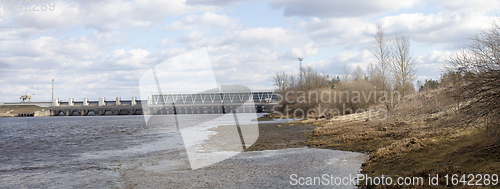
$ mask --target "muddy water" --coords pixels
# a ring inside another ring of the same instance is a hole
[[[83,187],[106,188],[127,187],[131,186],[141,188],[153,187],[157,188],[186,187],[249,187],[290,187],[290,174],[296,174],[303,177],[330,174],[339,176],[357,173],[366,156],[362,154],[329,150],[304,148],[240,153],[230,158],[196,170],[191,171],[181,135],[175,132],[161,130],[147,127],[142,116],[104,116],[100,117],[48,117],[26,118],[0,118],[0,185],[4,188],[66,188]],[[186,123],[190,121],[199,122],[188,115],[178,116],[179,121]],[[207,131],[202,138],[213,134],[209,127],[204,127]],[[223,120],[212,127],[228,124]],[[166,119],[170,124],[175,122],[172,117]],[[210,119],[208,116],[200,119]]]

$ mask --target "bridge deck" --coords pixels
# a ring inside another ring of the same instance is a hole
[[[66,115],[64,116],[73,115],[78,115],[82,116],[91,115],[144,115],[142,114],[152,115],[187,114],[220,114],[232,112],[243,113],[263,113],[270,112],[275,103],[267,104],[269,103],[256,103],[253,105],[243,105],[240,103],[228,103],[224,104],[175,104],[175,110],[173,105],[169,104],[165,105],[151,105],[147,106],[137,105],[133,106],[129,105],[111,106],[112,105],[102,106],[68,106],[52,107],[48,109],[51,116]]]

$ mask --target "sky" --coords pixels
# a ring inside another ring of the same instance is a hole
[[[343,0],[269,0],[265,1],[225,0],[78,0],[72,1],[50,0],[46,10],[32,11],[34,5],[22,4],[23,9],[4,3],[0,5],[0,102],[20,102],[19,95],[34,93],[32,101],[51,101],[52,78],[55,82],[54,97],[63,100],[73,98],[78,101],[84,98],[96,99],[100,97],[129,99],[133,96],[140,98],[139,81],[142,75],[153,67],[171,58],[200,49],[207,50],[216,80],[220,84],[242,85],[254,90],[273,89],[273,75],[277,72],[297,73],[299,69],[298,57],[304,58],[303,65],[312,67],[319,72],[333,76],[342,74],[342,65],[347,64],[352,70],[359,66],[366,71],[367,65],[376,61],[369,49],[373,45],[376,23],[380,23],[389,37],[396,35],[408,35],[411,41],[411,48],[417,69],[417,80],[437,79],[441,73],[441,68],[448,58],[467,45],[470,37],[490,27],[491,23],[500,13],[500,1],[494,0]],[[203,85],[202,79],[182,79],[182,85]],[[203,65],[195,60],[191,63],[183,63],[182,67],[195,68]]]

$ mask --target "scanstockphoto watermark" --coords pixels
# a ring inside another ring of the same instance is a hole
[[[323,174],[319,177],[306,177],[300,176],[296,174],[291,174],[289,178],[290,178],[290,185],[297,186],[295,185],[306,186],[316,186],[321,185],[328,186],[326,185],[347,186],[355,186],[359,185],[359,179],[357,175],[355,176],[351,175],[344,177],[340,177],[334,176],[330,174]]]
[[[0,3],[1,8],[0,9],[4,11],[19,11],[32,12],[54,11],[56,7],[56,2],[53,0],[1,0]]]
[[[320,91],[316,90],[308,91],[294,91],[292,90],[284,92],[284,94],[277,93],[278,98],[280,103],[284,101],[290,104],[295,103],[309,103],[313,102],[318,103],[365,103],[373,102],[382,103],[392,103],[397,102],[401,99],[401,94],[397,91],[378,91],[374,90],[366,91],[340,91],[334,90],[332,91],[330,87],[328,90],[324,90]]]
[[[341,177],[330,174],[323,174],[320,176],[300,176],[297,174],[291,174],[289,183],[293,186],[298,186],[296,185],[305,186],[359,186],[363,185],[374,186],[420,186],[424,185],[424,177],[396,177],[384,176],[370,177],[366,174],[362,174],[352,175]],[[428,183],[431,183],[430,179]]]
[[[284,114],[274,109],[283,107],[280,105],[274,105],[271,111],[281,116],[280,118],[288,117],[292,116],[296,118],[302,119],[306,118],[310,119],[316,117],[312,117],[312,112],[318,112],[317,115],[330,115],[331,120],[354,119],[360,120],[373,119],[377,119],[381,121],[387,119],[387,110],[382,108],[378,109],[369,109],[371,108],[365,109],[359,108],[354,111],[350,108],[346,108],[345,104],[342,105],[343,109],[331,108],[322,108],[320,103],[316,108],[311,108],[306,111],[300,108],[292,109],[288,108],[286,105],[284,109],[285,114]],[[344,117],[341,115],[348,115],[350,113],[356,117]],[[287,113],[293,110],[292,115]]]
[[[438,175],[440,174],[433,175],[429,174],[427,178],[420,176],[413,176],[405,177],[385,175],[371,177],[366,174],[360,174],[341,177],[328,174],[323,174],[320,176],[300,176],[297,174],[291,174],[289,183],[294,186],[298,185],[303,186],[325,186],[329,185],[340,186],[399,186],[440,186],[438,185],[447,186],[497,186],[499,183],[499,176],[496,174],[452,174]]]
[[[145,124],[149,129],[163,133],[170,132],[176,136],[180,136],[179,147],[181,151],[185,150],[186,156],[179,158],[187,158],[189,167],[193,170],[199,169],[219,162],[232,157],[244,151],[255,143],[259,137],[259,127],[257,122],[249,120],[257,119],[255,102],[250,98],[235,102],[228,106],[223,103],[225,95],[237,91],[250,92],[250,88],[239,85],[222,85],[217,82],[207,48],[202,48],[178,55],[153,66],[142,74],[138,82],[141,98],[148,99],[146,103],[141,103]],[[215,135],[206,129],[220,126],[234,132],[234,135]],[[180,166],[174,162],[167,170],[177,170]],[[189,65],[196,61],[196,66],[192,67],[176,65]],[[190,114],[189,117],[181,116],[182,113]],[[196,106],[205,107],[199,110]],[[225,141],[222,144],[216,141]],[[188,77],[194,75],[198,77]],[[208,108],[212,110],[210,114]],[[222,139],[216,137],[224,137]]]
[[[279,105],[273,107],[272,111],[287,117],[291,115],[294,117],[311,118],[309,117],[313,111],[317,115],[327,115],[332,119],[337,119],[342,118],[341,115],[353,114],[357,114],[359,119],[375,118],[381,120],[387,119],[387,110],[382,108],[376,109],[372,109],[370,105],[379,104],[395,104],[399,102],[401,98],[399,91],[378,91],[374,90],[368,91],[342,91],[327,89],[329,90],[295,91],[286,91],[277,93]],[[301,106],[301,104],[316,104],[317,106],[313,108],[301,108],[306,106]],[[283,110],[284,114],[274,110]],[[294,108],[291,108],[287,105],[293,105]],[[335,106],[327,106],[333,104]]]

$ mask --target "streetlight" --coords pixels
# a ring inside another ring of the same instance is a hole
[[[299,81],[299,85],[302,81],[302,62],[303,58],[298,58],[300,64],[299,71],[300,76],[298,77],[300,77]]]
[[[52,79],[52,102],[54,102],[54,79]]]

